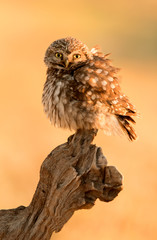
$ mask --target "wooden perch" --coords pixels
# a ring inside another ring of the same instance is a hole
[[[107,166],[106,158],[103,155],[101,148],[91,144],[91,143],[96,133],[92,130],[89,131],[77,131],[77,133],[69,138],[67,142],[57,147],[50,153],[41,166],[40,175],[40,179],[36,190],[32,200],[28,207],[21,206],[15,209],[5,210],[0,210],[0,239],[7,240],[47,240],[51,238],[52,233],[60,231],[63,226],[70,218],[76,210],[85,208],[87,209],[93,206],[97,198],[106,202],[113,200],[122,189],[122,177],[121,175],[114,166]]]

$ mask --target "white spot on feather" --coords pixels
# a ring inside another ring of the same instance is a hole
[[[85,79],[87,82],[89,80],[89,76],[86,76]]]
[[[115,86],[112,82],[111,84],[111,88],[114,89],[115,87]]]
[[[130,108],[130,104],[127,103],[127,108],[129,109]]]
[[[57,81],[56,86],[61,86],[62,84],[62,82],[58,82]]]
[[[64,106],[62,102],[60,101],[57,105],[58,110],[61,117],[62,116],[63,118],[64,114]]]
[[[104,81],[102,81],[102,85],[105,86],[107,85],[107,83],[104,79]]]
[[[97,73],[101,73],[102,71],[102,69],[97,69],[96,71]]]
[[[96,96],[93,94],[91,98],[93,100],[95,100]]]
[[[97,104],[100,108],[102,105],[103,104],[99,101],[97,101]]]
[[[97,49],[93,48],[92,47],[91,51],[93,54],[97,53]]]
[[[92,92],[90,91],[87,92],[88,95],[92,95]]]
[[[54,92],[54,98],[60,94],[60,88],[61,90],[60,85],[58,85]]]
[[[96,83],[98,80],[98,78],[96,76],[95,78],[91,78],[92,83]]]
[[[112,102],[113,104],[117,104],[118,102],[118,100],[113,100]]]
[[[53,103],[54,105],[58,103],[59,102],[59,98],[60,97],[56,96],[53,101]]]
[[[110,76],[109,75],[108,79],[111,83],[113,80],[114,79]]]

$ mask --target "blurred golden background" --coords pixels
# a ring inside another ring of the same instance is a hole
[[[95,139],[95,143],[103,149],[104,154],[107,158],[110,165],[115,165],[124,177],[124,189],[114,201],[106,204],[97,200],[96,205],[90,210],[83,210],[76,212],[60,233],[54,234],[52,239],[59,240],[72,240],[87,239],[112,240],[116,239],[127,240],[153,240],[157,239],[157,139],[157,95],[156,91],[157,85],[157,0],[133,1],[124,0],[114,1],[95,0],[77,1],[27,0],[0,0],[0,30],[1,34],[0,41],[0,208],[12,208],[22,205],[27,206],[31,200],[39,179],[39,171],[41,163],[51,150],[58,145],[65,142],[71,131],[53,128],[43,112],[41,101],[42,88],[46,78],[46,68],[43,62],[45,50],[52,41],[67,36],[72,36],[84,41],[90,48],[98,43],[105,53],[111,52],[114,65],[121,68],[120,76],[122,89],[130,98],[143,117],[137,120],[136,130],[139,136],[138,141],[131,143],[125,138],[105,136],[101,131]]]

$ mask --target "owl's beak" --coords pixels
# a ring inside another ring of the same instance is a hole
[[[67,58],[65,61],[65,67],[68,68],[69,64],[69,62]]]

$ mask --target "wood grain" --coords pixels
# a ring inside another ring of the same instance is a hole
[[[88,209],[94,206],[96,200],[98,197],[101,201],[108,202],[114,199],[122,189],[122,176],[114,166],[107,166],[107,161],[102,152],[101,148],[91,144],[96,134],[95,130],[85,131],[80,131],[69,137],[67,142],[54,149],[47,157],[42,164],[40,171],[40,179],[31,203],[28,207],[21,206],[15,209],[5,210],[0,210],[0,239],[7,240],[17,239],[20,240],[47,240],[51,238],[52,233],[60,231],[64,225],[70,218],[76,210],[85,208]]]

